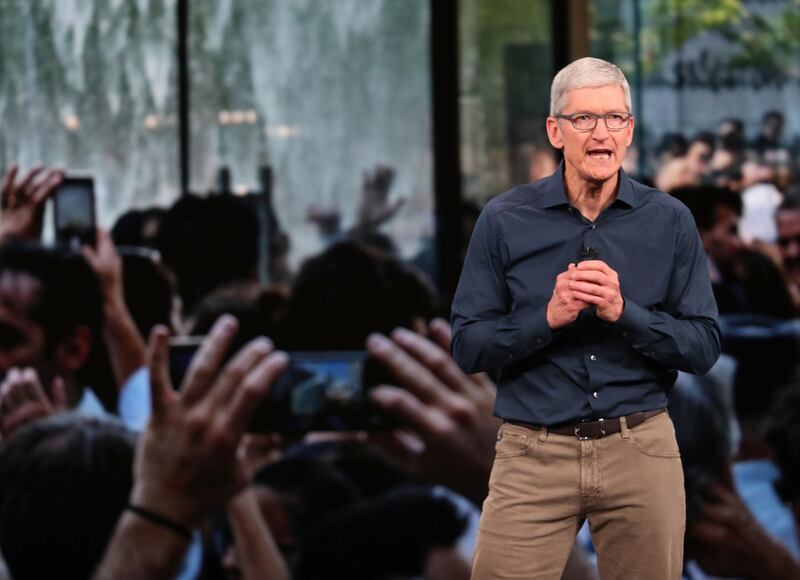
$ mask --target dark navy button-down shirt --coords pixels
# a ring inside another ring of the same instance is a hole
[[[716,305],[711,288],[706,259],[693,218],[684,204],[660,191],[641,185],[620,171],[618,191],[614,202],[592,223],[568,203],[560,167],[552,176],[511,190],[489,201],[477,221],[452,307],[453,357],[468,374],[486,370],[498,385],[495,414],[502,418],[552,426],[587,418],[614,417],[667,406],[667,390],[674,383],[678,370],[701,374],[707,371],[719,357],[720,339]],[[602,260],[618,273],[625,308],[617,323],[605,322],[587,307],[574,322],[553,332],[546,321],[546,308],[554,289],[556,276],[587,255]]]

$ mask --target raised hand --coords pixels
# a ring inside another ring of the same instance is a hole
[[[0,432],[4,439],[11,437],[19,428],[27,424],[55,413],[67,410],[67,399],[63,380],[59,378],[54,379],[51,386],[50,397],[46,394],[35,370],[31,368],[20,369],[11,368],[0,386]]]
[[[379,386],[372,393],[373,402],[405,424],[419,445],[409,444],[408,434],[401,430],[394,432],[392,441],[383,443],[421,477],[448,486],[480,504],[487,493],[489,476],[494,456],[494,446],[500,421],[492,415],[496,388],[485,374],[465,375],[449,354],[451,336],[450,325],[440,318],[430,324],[431,339],[401,328],[392,333],[392,340],[376,333],[368,339],[367,346],[370,354],[384,363],[395,375],[400,386]]]
[[[0,190],[0,242],[15,238],[38,240],[41,236],[45,202],[61,183],[65,175],[62,169],[46,169],[42,166],[38,166],[30,170],[18,181],[17,176],[19,169],[17,165],[13,165],[5,172]]]
[[[219,319],[191,363],[181,390],[177,393],[171,388],[168,366],[168,333],[164,327],[156,327],[150,337],[149,360],[153,414],[138,446],[134,471],[135,481],[131,499],[134,504],[152,511],[190,528],[195,527],[247,484],[245,466],[236,451],[250,420],[273,382],[286,365],[287,359],[285,353],[273,353],[272,343],[266,337],[253,340],[240,350],[229,363],[223,366],[224,357],[231,345],[238,325],[233,317],[225,316]]]

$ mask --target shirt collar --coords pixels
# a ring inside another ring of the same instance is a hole
[[[563,179],[564,163],[562,160],[553,174],[545,179],[544,194],[542,200],[542,207],[546,209],[562,205],[568,205],[569,201],[565,192]],[[619,171],[619,181],[617,193],[614,203],[620,202],[631,208],[636,207],[636,199],[631,180],[621,168]]]

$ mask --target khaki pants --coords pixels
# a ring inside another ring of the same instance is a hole
[[[620,579],[673,580],[681,577],[685,523],[685,499],[682,468],[673,426],[668,414],[662,412],[629,430],[622,420],[622,431],[600,439],[580,440],[573,436],[559,435],[507,423],[500,427],[487,498],[484,503],[474,556],[472,578],[476,580],[501,579],[559,579],[582,522],[588,517],[602,580]]]

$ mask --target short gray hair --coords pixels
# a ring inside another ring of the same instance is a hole
[[[551,87],[550,116],[554,116],[561,113],[565,105],[567,94],[571,91],[576,89],[614,85],[622,87],[624,93],[628,112],[632,112],[632,106],[630,88],[627,80],[621,69],[614,64],[603,60],[591,57],[585,57],[571,63],[559,71],[553,80]]]

